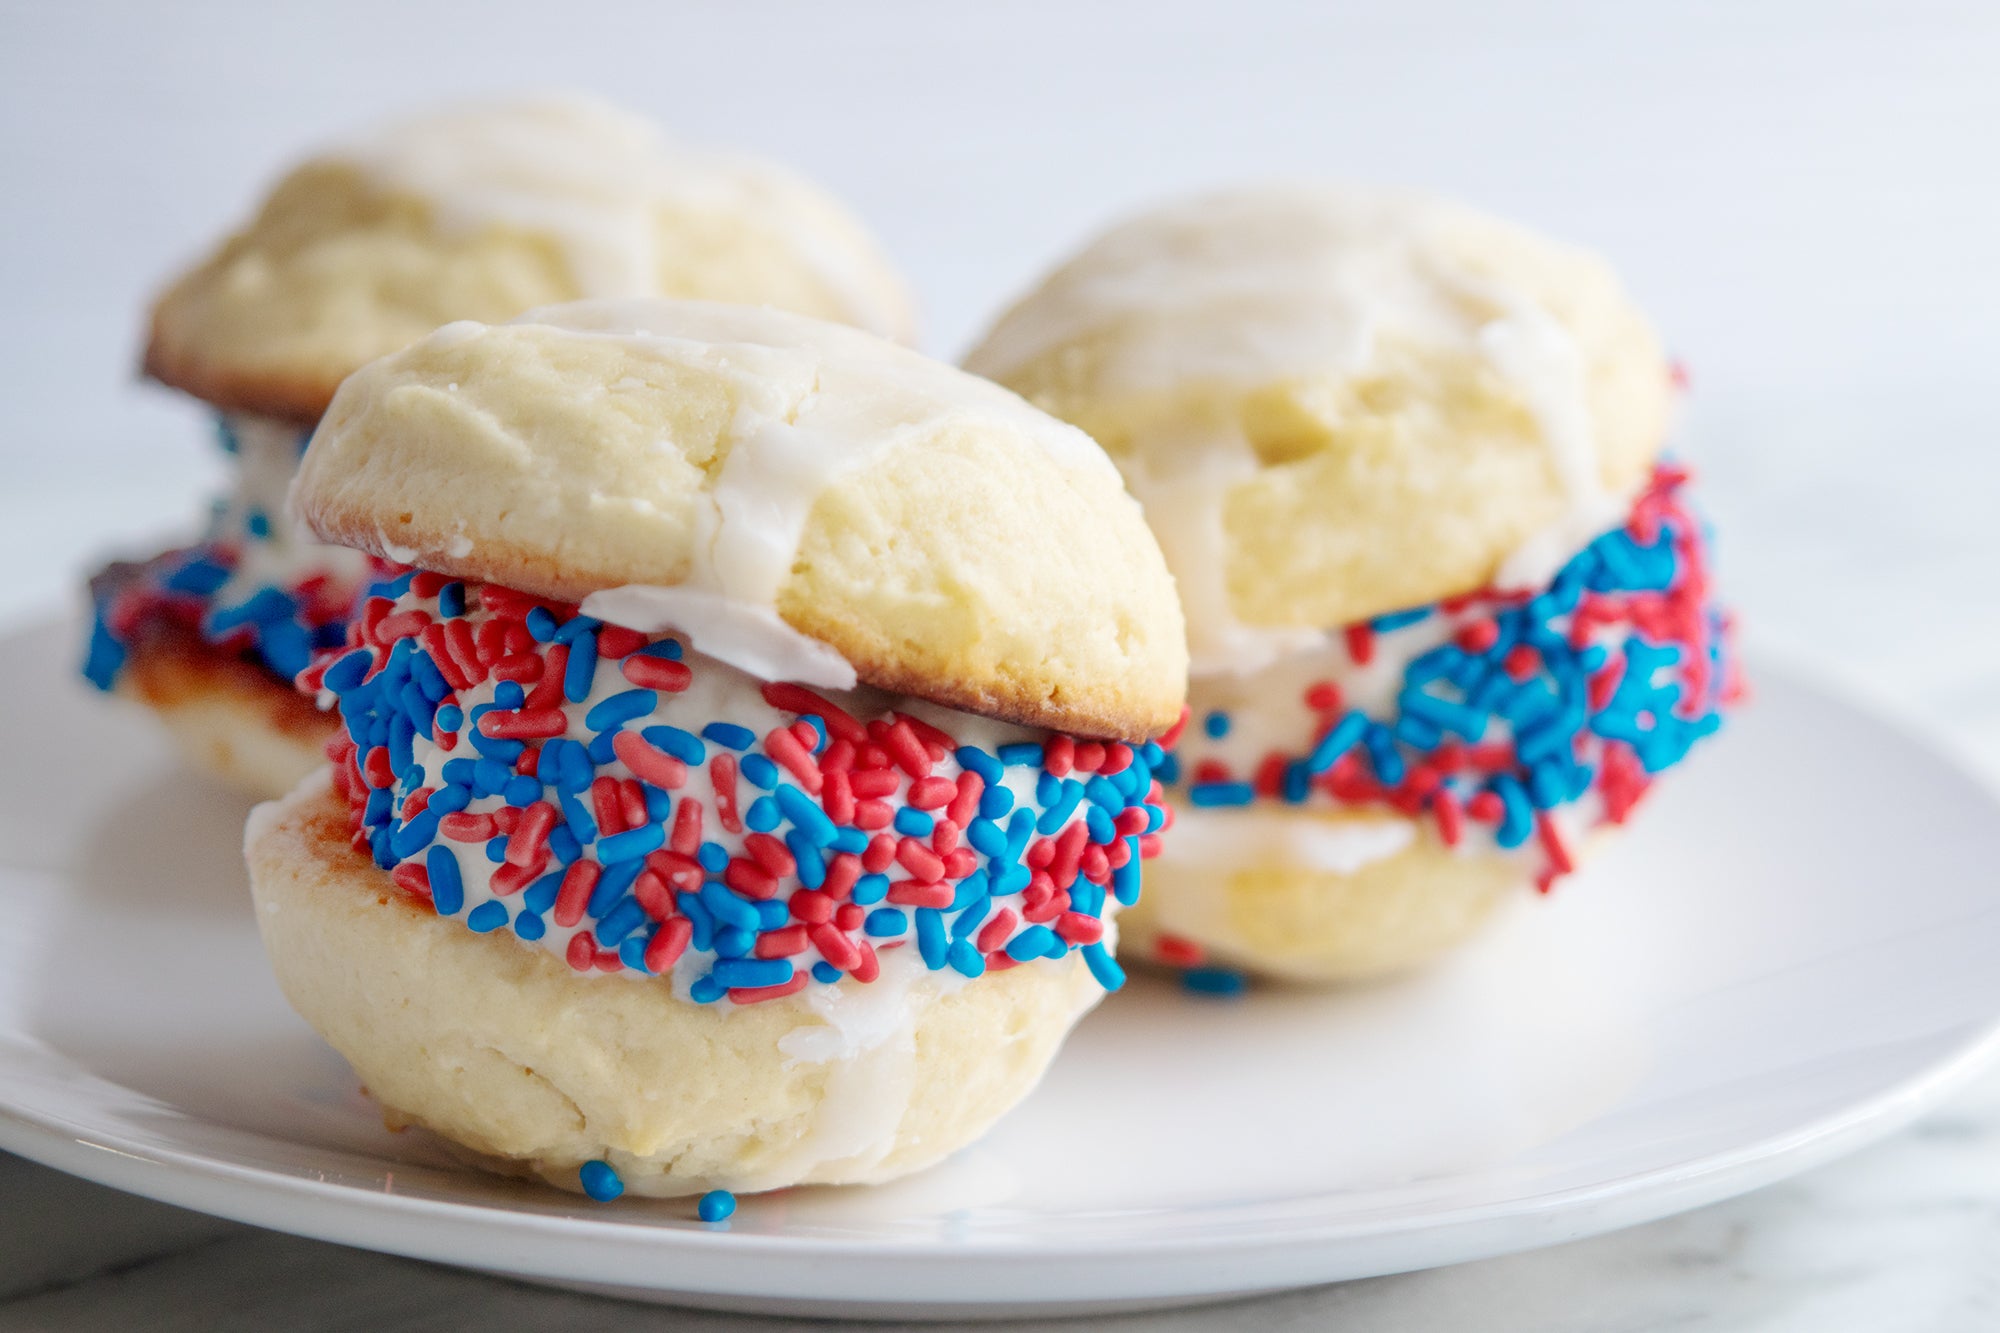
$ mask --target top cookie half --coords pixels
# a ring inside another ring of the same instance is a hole
[[[147,374],[222,408],[309,423],[321,415],[340,382],[360,366],[454,320],[502,321],[537,306],[584,298],[682,297],[776,306],[910,341],[915,317],[904,285],[865,229],[825,193],[772,164],[695,151],[673,144],[650,122],[585,98],[551,98],[464,106],[396,123],[311,157],[281,180],[246,228],[169,287],[154,306],[144,364]]]

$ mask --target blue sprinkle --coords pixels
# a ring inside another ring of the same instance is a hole
[[[1375,772],[1382,783],[1393,787],[1402,781],[1406,772],[1405,762],[1396,744],[1393,732],[1378,724],[1369,726],[1365,738],[1365,745]]]
[[[1012,810],[1015,798],[1009,789],[1000,785],[993,785],[988,787],[981,796],[979,810],[981,815],[989,820],[997,820],[1006,816]]]
[[[508,780],[502,792],[503,798],[511,807],[524,809],[540,800],[542,793],[542,785],[537,778],[524,775],[515,775]]]
[[[819,889],[825,880],[826,863],[822,852],[802,830],[794,829],[786,834],[784,840],[796,863],[796,875],[806,889]]]
[[[1422,621],[1431,614],[1431,608],[1426,606],[1379,616],[1370,622],[1373,630],[1379,633],[1387,633]]]
[[[756,930],[760,923],[760,916],[755,905],[739,896],[720,882],[710,881],[700,889],[700,901],[716,921],[728,926],[751,931]]]
[[[507,908],[501,902],[490,900],[475,907],[466,917],[466,926],[476,933],[487,933],[508,923],[509,916]]]
[[[660,658],[676,661],[682,660],[684,650],[678,641],[669,638],[653,642],[638,650],[637,656]]]
[[[1214,710],[1207,714],[1203,722],[1203,729],[1209,738],[1220,739],[1226,737],[1231,729],[1231,719],[1228,713],[1220,710]]]
[[[727,988],[710,975],[698,979],[691,984],[689,992],[690,999],[697,1003],[712,1003],[720,1000],[727,994]]]
[[[776,766],[771,760],[761,755],[747,755],[740,761],[739,770],[745,780],[760,788],[768,791],[776,785],[779,774]]]
[[[811,970],[813,979],[823,984],[831,984],[837,981],[843,974],[829,962],[821,961],[814,964]]]
[[[706,750],[700,739],[692,733],[675,726],[660,725],[646,728],[641,733],[645,740],[673,757],[692,766],[700,765],[706,758]],[[651,691],[644,691],[648,696],[655,697]]]
[[[1042,768],[1044,761],[1043,747],[1036,743],[1014,743],[998,747],[998,758],[1003,765]]]
[[[579,1179],[584,1192],[591,1198],[599,1202],[610,1202],[621,1196],[625,1187],[617,1173],[604,1161],[592,1161],[584,1164],[579,1171]]]
[[[535,607],[529,611],[525,619],[526,627],[533,638],[540,643],[547,643],[552,641],[557,633],[558,623],[552,612],[542,607]]]
[[[1085,781],[1083,787],[1084,795],[1097,806],[1114,815],[1124,809],[1128,803],[1127,795],[1111,779],[1095,774]],[[1129,767],[1120,773],[1132,771]]]
[[[911,807],[905,806],[896,810],[893,820],[893,828],[899,833],[914,837],[930,837],[935,825],[935,818],[930,813]]]
[[[460,812],[466,809],[472,798],[470,788],[452,782],[436,790],[426,808],[441,815]]]
[[[517,936],[523,940],[532,942],[541,939],[546,932],[546,923],[542,916],[532,911],[523,911],[514,919],[513,928]]]
[[[1339,758],[1361,741],[1368,734],[1370,723],[1366,715],[1358,711],[1349,711],[1315,746],[1304,761],[1310,775],[1316,776],[1330,769]]]
[[[526,691],[518,681],[503,681],[496,685],[492,707],[502,710],[517,710],[524,706],[526,699]],[[483,707],[478,711],[483,712],[488,710]]]
[[[789,784],[779,784],[774,793],[774,798],[783,816],[816,845],[827,846],[835,843],[839,834],[836,827],[823,809],[797,788]]]
[[[379,788],[371,791],[364,805],[363,821],[365,826],[374,827],[386,824],[392,815],[393,795],[389,789]]]
[[[649,823],[621,833],[600,837],[595,846],[596,857],[608,867],[613,864],[643,857],[665,845],[667,831],[661,824]]]
[[[794,965],[787,959],[738,959],[719,960],[710,974],[719,982],[729,989],[744,988],[753,989],[781,985],[791,980],[794,973]]]
[[[918,908],[915,912],[916,938],[920,954],[929,970],[939,970],[946,965],[949,942],[942,915],[936,908]]]
[[[1007,848],[1007,840],[1004,831],[990,819],[982,817],[973,820],[965,830],[966,841],[977,851],[988,857],[1004,856]]]
[[[551,909],[559,894],[564,876],[562,872],[551,872],[538,879],[523,892],[522,903],[529,913],[546,913]]]
[[[1114,992],[1124,985],[1127,975],[1103,944],[1099,942],[1086,945],[1081,950],[1087,966],[1102,988],[1108,992]]]
[[[635,858],[607,866],[600,876],[586,904],[586,911],[591,917],[600,919],[606,916],[630,888],[644,868],[643,860]]]
[[[597,658],[596,639],[594,633],[580,632],[570,640],[568,659],[565,668],[563,681],[564,697],[569,703],[580,703],[587,699],[592,689],[596,670]],[[564,632],[587,618],[579,617],[563,627]]]
[[[1163,783],[1171,785],[1179,781],[1181,766],[1178,754],[1164,754],[1159,764],[1155,766],[1157,775]]]
[[[1303,762],[1293,762],[1286,766],[1281,781],[1280,794],[1282,799],[1290,804],[1300,804],[1306,800],[1310,792],[1311,775]],[[1164,822],[1164,814],[1157,806],[1148,806],[1148,832],[1156,831]]]
[[[1014,812],[1007,827],[1008,843],[1006,855],[1009,860],[1019,860],[1036,831],[1036,820],[1032,812],[1024,810]]]
[[[759,931],[769,931],[781,928],[788,922],[790,915],[788,906],[785,900],[776,898],[757,900],[754,905],[759,917],[758,925]]]
[[[452,582],[440,589],[437,595],[439,614],[450,619],[464,616],[466,608],[466,596],[465,587],[462,582]]]
[[[653,712],[658,704],[658,693],[645,689],[630,689],[609,696],[590,708],[585,715],[584,723],[587,728],[594,731],[613,729],[626,722]],[[664,728],[653,728],[644,733],[650,742],[654,730],[679,730]]]
[[[646,967],[644,957],[645,951],[650,942],[651,931],[627,937],[618,948],[619,957],[626,967],[650,974],[651,969]]]
[[[1112,871],[1112,892],[1122,906],[1131,907],[1139,900],[1142,884],[1140,855],[1137,837],[1127,839],[1129,856],[1125,863]]]
[[[595,928],[595,934],[602,946],[608,948],[616,947],[648,920],[647,914],[636,898],[626,897],[598,921]]]
[[[952,968],[968,978],[980,977],[986,969],[985,959],[974,943],[967,939],[959,939],[952,944],[947,953],[947,959]]]
[[[558,807],[562,811],[565,826],[580,845],[594,841],[599,833],[593,816],[585,804],[574,795],[564,792],[558,795]]]
[[[1003,764],[978,746],[960,746],[954,753],[954,758],[962,769],[976,773],[990,786],[1000,781],[1004,772]]]
[[[1058,957],[1064,946],[1059,937],[1047,927],[1042,925],[1030,925],[1016,935],[1005,947],[1006,955],[1017,962],[1026,962],[1045,956],[1053,950]]]
[[[989,878],[985,869],[977,869],[958,882],[949,909],[961,913],[978,906],[982,915],[989,900]]]
[[[427,808],[392,832],[390,844],[391,852],[399,861],[411,858],[435,839],[442,812]]]
[[[323,677],[324,686],[337,694],[344,694],[361,684],[372,662],[372,655],[367,649],[357,649],[347,653],[330,665]]]
[[[871,911],[864,921],[864,930],[868,935],[876,937],[892,937],[904,935],[908,928],[908,918],[900,908],[886,907]]]
[[[690,947],[697,952],[708,952],[712,949],[715,924],[712,916],[697,894],[684,892],[677,895],[676,902],[682,914],[690,921],[692,927]]]
[[[743,959],[752,953],[756,940],[755,930],[729,926],[717,928],[713,943],[713,950],[720,959]]]
[[[1255,790],[1251,784],[1240,782],[1212,782],[1197,784],[1188,790],[1187,798],[1191,804],[1200,807],[1243,806],[1250,804],[1255,799]]]
[[[454,916],[462,908],[464,899],[463,884],[455,853],[446,846],[434,845],[426,855],[425,865],[429,880],[434,908],[439,916]]]
[[[865,851],[869,841],[867,832],[854,827],[836,828],[833,840],[829,845],[833,850],[858,855]]]
[[[616,759],[615,743],[618,735],[616,731],[599,732],[585,747],[586,757],[593,766],[604,766],[613,763]]]
[[[701,736],[732,751],[740,752],[749,748],[756,740],[756,734],[749,729],[735,724],[723,722],[712,722],[702,729]]]
[[[1113,841],[1116,836],[1115,824],[1111,815],[1101,806],[1094,804],[1086,808],[1085,819],[1089,840],[1095,844],[1106,845]]]
[[[1502,773],[1494,776],[1487,786],[1502,798],[1504,813],[1494,838],[1501,847],[1510,849],[1521,845],[1532,832],[1534,827],[1531,803],[1518,780],[1510,774]]]
[[[1238,996],[1247,989],[1247,981],[1243,974],[1229,969],[1211,967],[1190,969],[1181,974],[1181,983],[1184,989],[1194,993],[1218,996]]]
[[[562,623],[553,636],[555,642],[573,644],[583,639],[589,639],[594,643],[595,631],[604,624],[601,620],[585,615],[577,615]]]
[[[851,899],[857,905],[866,907],[882,901],[888,891],[889,883],[886,874],[872,873],[860,877],[851,891]]]
[[[1054,804],[1062,795],[1064,779],[1044,770],[1037,779],[1035,798],[1039,805],[1046,808]]]
[[[696,1206],[697,1217],[703,1222],[712,1224],[724,1222],[736,1211],[737,1201],[732,1193],[722,1190],[715,1190],[702,1195]]]
[[[750,804],[743,816],[744,822],[753,832],[769,832],[778,827],[782,820],[779,807],[771,797],[759,797]]]
[[[672,812],[672,798],[669,792],[652,784],[641,782],[640,787],[648,820],[656,823],[665,824]]]
[[[1061,785],[1054,803],[1044,803],[1047,807],[1035,825],[1037,831],[1045,835],[1051,835],[1059,831],[1068,821],[1083,797],[1085,789],[1083,783],[1070,779],[1060,779]]]
[[[709,874],[720,874],[727,867],[730,857],[726,849],[719,844],[712,841],[705,841],[700,846],[697,853],[697,860]]]

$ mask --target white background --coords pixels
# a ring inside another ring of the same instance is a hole
[[[0,615],[59,602],[87,556],[189,525],[219,469],[197,406],[132,379],[145,301],[158,283],[245,215],[275,171],[314,142],[376,117],[458,95],[550,86],[589,89],[658,117],[684,136],[777,155],[823,181],[872,221],[922,293],[933,352],[955,356],[998,304],[1092,228],[1148,200],[1221,182],[1299,174],[1400,181],[1454,193],[1606,251],[1695,374],[1682,450],[1706,466],[1711,507],[1724,521],[1723,565],[1763,635],[1834,655],[1833,669],[1958,720],[1980,705],[2000,600],[1992,584],[2000,297],[2000,6],[1972,4],[1484,4],[1430,0],[1364,5],[1007,3],[1003,5],[558,3],[359,3],[12,4],[0,12],[0,359],[7,389]],[[1978,628],[1914,659],[1900,649],[1899,613],[1911,602],[1930,624]]]
[[[1457,194],[1609,253],[1692,369],[1695,390],[1681,435],[1722,529],[1721,564],[1759,640],[1803,654],[1973,755],[2000,766],[2000,530],[2000,4],[1480,4],[1426,0],[1366,5],[1005,3],[949,4],[386,3],[0,5],[0,459],[0,621],[63,604],[89,557],[191,528],[220,469],[199,407],[132,377],[150,291],[245,215],[275,171],[313,142],[379,116],[462,94],[571,86],[655,115],[685,137],[776,155],[820,180],[866,215],[910,273],[926,307],[930,350],[956,356],[994,308],[1083,235],[1121,212],[1182,190],[1289,174],[1399,181]],[[1735,1215],[1764,1250],[1799,1232],[1775,1194]],[[1863,1220],[1908,1205],[1887,1184],[1854,1205]]]

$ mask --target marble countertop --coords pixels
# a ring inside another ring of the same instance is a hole
[[[236,213],[274,162],[355,117],[471,89],[564,83],[596,88],[698,133],[793,158],[849,196],[884,232],[931,305],[934,350],[949,351],[1035,266],[1119,208],[1199,184],[1308,169],[1435,184],[1610,250],[1695,369],[1695,392],[1680,436],[1719,529],[1722,574],[1758,643],[1811,665],[2000,782],[2000,396],[1992,392],[2000,195],[1981,137],[2000,119],[2000,10],[1953,3],[1664,7],[1428,0],[1367,11],[1243,2],[1223,35],[1208,8],[1166,0],[1086,12],[1057,0],[1023,0],[1001,25],[958,7],[873,6],[803,41],[754,5],[677,13],[675,49],[601,37],[653,21],[641,0],[577,0],[560,26],[533,0],[493,6],[475,32],[450,5],[358,0],[343,6],[132,7],[108,24],[100,7],[17,7],[0,25],[0,239],[13,263],[0,357],[12,369],[0,504],[0,627],[72,598],[86,561],[141,534],[185,527],[219,474],[184,403],[126,388],[137,297]],[[1856,1155],[1739,1199],[1635,1229],[1514,1257],[1186,1311],[1022,1326],[1108,1330],[1342,1329],[1343,1333],[1962,1333],[2000,1328],[2000,1071],[1905,1131]],[[0,1154],[0,1329],[792,1329],[796,1323],[616,1304],[265,1232],[132,1198]],[[751,99],[719,52],[754,49],[772,63]],[[1273,100],[1283,102],[1288,134],[1270,133]]]

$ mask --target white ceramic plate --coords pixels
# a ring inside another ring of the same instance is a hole
[[[1479,945],[1420,979],[1344,994],[1269,992],[1218,1002],[1143,978],[1086,1020],[1038,1092],[982,1144],[923,1176],[872,1190],[810,1189],[748,1199],[726,1227],[700,1225],[684,1202],[604,1205],[464,1171],[421,1135],[388,1133],[344,1066],[285,1006],[260,955],[237,850],[243,804],[176,771],[146,727],[70,680],[75,635],[52,627],[0,641],[9,744],[0,782],[0,1146],[123,1189],[289,1232],[499,1272],[713,1307],[871,1316],[971,1315],[1177,1303],[1450,1263],[1577,1238],[1713,1201],[1812,1165],[1898,1126],[1957,1084],[2000,1042],[2000,908],[1989,867],[2000,863],[2000,820],[1990,799],[1959,772],[1885,725],[1773,670],[1761,674],[1756,705],[1656,799],[1637,830],[1551,899],[1525,900]]]

